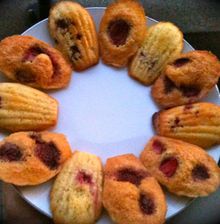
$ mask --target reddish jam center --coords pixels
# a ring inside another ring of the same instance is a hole
[[[131,168],[124,168],[126,169],[122,169],[117,172],[117,181],[128,182],[129,182],[137,186],[140,185],[140,184],[142,180],[143,179],[148,176],[150,175],[145,171],[143,170],[135,170]]]
[[[40,134],[36,133],[33,133],[29,136],[34,140],[35,140],[36,147],[35,148],[35,155],[48,167],[53,170],[54,169],[56,169],[59,165],[60,156],[60,152],[57,148],[55,144],[52,142],[46,142],[43,140],[41,138]]]
[[[149,215],[153,214],[155,211],[155,204],[153,200],[149,196],[142,194],[141,193],[139,200],[139,205],[141,210],[144,214]]]
[[[175,60],[173,64],[174,64],[174,66],[178,67],[182,67],[183,66],[189,62],[190,62],[190,59],[188,58],[182,58]]]
[[[130,31],[130,25],[125,21],[121,19],[117,20],[111,21],[108,27],[108,34],[113,44],[117,46],[122,45],[124,45],[126,42],[126,40]]]
[[[192,172],[192,176],[195,181],[200,180],[205,180],[209,178],[210,176],[207,169],[204,165],[197,165],[193,168]]]
[[[13,161],[19,161],[21,160],[23,155],[20,148],[16,145],[12,143],[7,142],[1,146],[0,149],[0,160],[12,162]]]
[[[165,159],[161,162],[159,169],[166,177],[172,177],[174,175],[176,171],[178,166],[178,162],[176,158],[174,157],[170,157]]]
[[[162,142],[161,142],[158,140],[154,140],[153,145],[152,143],[152,147],[155,153],[158,154],[162,154],[166,149]]]
[[[66,29],[70,26],[71,22],[69,20],[65,19],[59,19],[56,21],[56,25],[58,28],[65,29]]]
[[[164,90],[165,94],[169,94],[171,92],[175,89],[177,89],[182,92],[182,95],[186,97],[194,97],[198,95],[199,95],[199,94],[201,90],[198,86],[194,85],[189,86],[183,85],[182,85],[179,87],[178,87],[166,76],[164,76]]]
[[[91,175],[86,173],[83,171],[79,171],[76,177],[77,181],[81,184],[92,184],[92,176]]]
[[[25,54],[22,60],[23,62],[27,62],[27,61],[31,62],[40,54],[46,54],[50,59],[53,66],[53,77],[57,75],[59,72],[60,68],[58,63],[57,62],[56,55],[52,53],[52,52],[45,48],[43,48],[37,45],[33,45],[35,46],[30,47]],[[25,79],[24,80],[28,77],[28,80],[32,79],[31,78],[30,76],[33,74],[26,74],[22,72],[22,74],[20,74],[21,79]],[[16,75],[19,76],[19,74]]]
[[[199,87],[195,86],[181,86],[179,89],[185,97],[194,97],[198,95],[199,95],[200,91],[201,91]]]
[[[166,76],[165,75],[163,80],[164,82],[164,92],[167,94],[173,91],[176,87],[174,83]]]
[[[30,48],[29,48],[25,54],[23,58],[23,61],[28,61],[32,62],[35,58],[36,56],[40,54],[45,53],[43,49],[38,46],[34,46]]]
[[[46,142],[42,143],[37,143],[37,145],[35,149],[35,155],[47,166],[51,169],[56,169],[59,165],[60,153],[57,149],[53,142]]]

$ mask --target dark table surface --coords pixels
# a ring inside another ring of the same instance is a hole
[[[184,33],[185,39],[196,49],[210,50],[220,58],[220,0],[198,0],[194,1],[184,0],[165,0],[147,0],[141,1],[143,4],[147,15],[159,21],[170,21],[179,26]],[[40,213],[23,200],[16,192],[11,185],[0,182],[0,223],[15,224],[25,223],[38,224],[43,223],[45,224],[52,223],[52,220]],[[31,7],[38,1],[34,0],[0,0],[0,39],[13,34],[19,34],[21,33],[36,22],[36,18],[30,16],[27,9]],[[208,197],[195,200],[189,207],[165,223],[169,224],[216,224],[220,223],[220,214],[219,210],[220,206],[220,188],[217,192]],[[99,6],[105,6],[111,1],[105,0],[93,1],[81,0],[80,2],[84,7]]]

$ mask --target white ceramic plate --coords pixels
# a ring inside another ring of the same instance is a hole
[[[104,65],[101,61],[97,66],[80,73],[74,72],[72,79],[67,89],[49,92],[50,95],[56,98],[59,102],[59,117],[58,124],[52,131],[63,133],[67,136],[73,150],[77,149],[93,153],[101,157],[104,164],[108,157],[128,153],[132,153],[138,156],[147,142],[154,134],[151,123],[152,114],[159,110],[150,95],[150,87],[146,87],[131,79],[127,74],[127,69],[117,69]],[[31,204],[45,214],[51,217],[51,213],[49,207],[49,192],[52,182],[52,180],[39,186],[18,188],[21,195]],[[189,204],[190,199],[182,197],[177,197],[166,192],[168,207],[167,218],[176,214]],[[47,27],[47,20],[43,20],[24,32],[24,35],[31,35],[53,45],[53,42],[49,35]],[[88,8],[95,21],[98,30],[100,20],[103,14],[105,8]],[[216,87],[214,88],[205,100],[219,104],[219,95]],[[220,154],[220,148],[215,147],[208,152],[217,160]],[[105,213],[98,222],[103,224],[112,223]],[[185,41],[184,46],[184,52],[186,52],[194,49]],[[155,20],[148,18],[148,26],[155,24]]]

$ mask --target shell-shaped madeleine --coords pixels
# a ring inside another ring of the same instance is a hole
[[[174,82],[176,86],[181,87],[192,87],[201,89],[204,88],[212,88],[217,82],[220,75],[220,62],[215,55],[208,51],[196,50],[181,54],[171,63],[166,66],[164,73],[168,78]]]
[[[44,93],[40,91],[30,87],[21,84],[9,83],[0,83],[0,128],[15,132],[18,131],[31,130],[29,131],[38,130],[44,130],[55,125],[57,121],[58,111],[58,103],[55,99]]]
[[[173,108],[155,113],[153,116],[153,124],[156,131],[158,135],[168,137],[184,140],[184,141],[206,148],[220,143],[220,106],[212,103],[202,102],[200,103],[190,104]]]
[[[72,64],[74,69],[78,71],[84,70],[98,63],[99,59],[99,52],[96,29],[94,22],[88,11],[76,2],[66,1],[61,1],[56,4],[51,8],[49,16],[49,30],[52,37],[55,41],[57,47],[69,60]]]
[[[161,22],[149,28],[148,32],[142,45],[133,59],[129,67],[129,75],[143,84],[147,85],[151,85],[158,77],[161,73],[167,63],[175,59],[180,53],[183,47],[183,35],[179,28],[173,24],[169,22]]]
[[[63,134],[58,133],[46,132],[17,132],[8,136],[0,142],[0,179],[6,182],[21,186],[30,185],[35,185],[40,184],[47,181],[56,175],[60,171],[62,166],[67,159],[71,156],[71,149],[69,144],[66,138]]]
[[[102,165],[100,159],[96,156],[89,153],[76,151],[69,160],[65,163],[63,168],[57,177],[52,188],[50,196],[50,205],[53,217],[54,222],[58,224],[62,223],[69,224],[94,224],[99,217],[101,213],[102,205]]]
[[[101,20],[99,34],[99,39],[100,51],[103,62],[110,65],[117,67],[123,67],[127,65],[130,58],[136,53],[138,49],[141,45],[144,39],[146,32],[146,19],[144,10],[142,6],[137,1],[131,0],[119,0],[114,2],[107,7],[103,16]]]
[[[151,174],[162,184],[167,187],[168,190],[176,194],[191,197],[206,196],[213,192],[217,190],[220,185],[220,170],[218,166],[212,157],[207,154],[203,149],[195,145],[184,142],[180,140],[157,136],[153,136],[148,143],[145,148],[142,152],[140,158],[144,165]]]
[[[107,210],[110,216],[115,223],[123,223],[136,224],[149,223],[153,224],[164,223],[167,209],[166,203],[165,196],[161,188],[156,179],[152,176],[150,174],[137,157],[132,154],[126,154],[124,155],[116,156],[108,159],[106,163],[105,170],[105,175],[103,193],[103,205]]]
[[[62,88],[67,86],[70,80],[72,70],[70,64],[66,61],[61,53],[56,49],[52,47],[46,43],[31,36],[14,35],[4,38],[0,43],[0,71],[10,79],[17,82],[27,85],[39,88],[46,89],[57,89]]]
[[[197,50],[181,54],[172,62],[166,65],[161,76],[157,79],[152,87],[152,96],[157,103],[162,107],[167,108],[196,102],[205,97],[218,81],[220,73],[220,63],[217,57],[211,53],[207,51],[200,51]]]

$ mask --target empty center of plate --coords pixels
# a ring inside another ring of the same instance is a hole
[[[81,73],[74,72],[72,78],[70,85],[65,89],[49,93],[59,101],[59,117],[57,126],[54,131],[66,134],[73,150],[75,149],[82,150],[94,153],[102,158],[104,163],[106,158],[125,153],[133,153],[138,156],[140,152],[143,148],[147,141],[153,134],[151,119],[152,114],[158,110],[150,95],[150,88],[142,85],[130,78],[127,73],[127,69],[117,69],[107,66],[100,62],[99,64]]]
[[[81,73],[74,73],[69,87],[61,91],[57,91],[51,94],[59,101],[59,116],[58,125],[55,129],[55,131],[63,133],[67,135],[73,148],[80,147],[81,150],[92,151],[91,145],[95,147],[98,145],[104,146],[104,150],[108,147],[118,146],[121,142],[126,147],[133,143],[140,142],[140,138],[142,139],[141,144],[147,143],[148,138],[153,134],[151,122],[151,115],[157,110],[155,105],[150,96],[150,88],[141,85],[129,77],[126,69],[115,69],[100,63],[98,65]],[[133,146],[132,149],[126,148],[120,153],[114,152],[114,148],[110,150],[113,152],[108,155],[113,156],[119,154],[132,152],[138,154],[142,148],[137,151],[138,146]],[[104,154],[99,150],[98,156],[102,156]],[[87,147],[86,143],[90,146]]]

